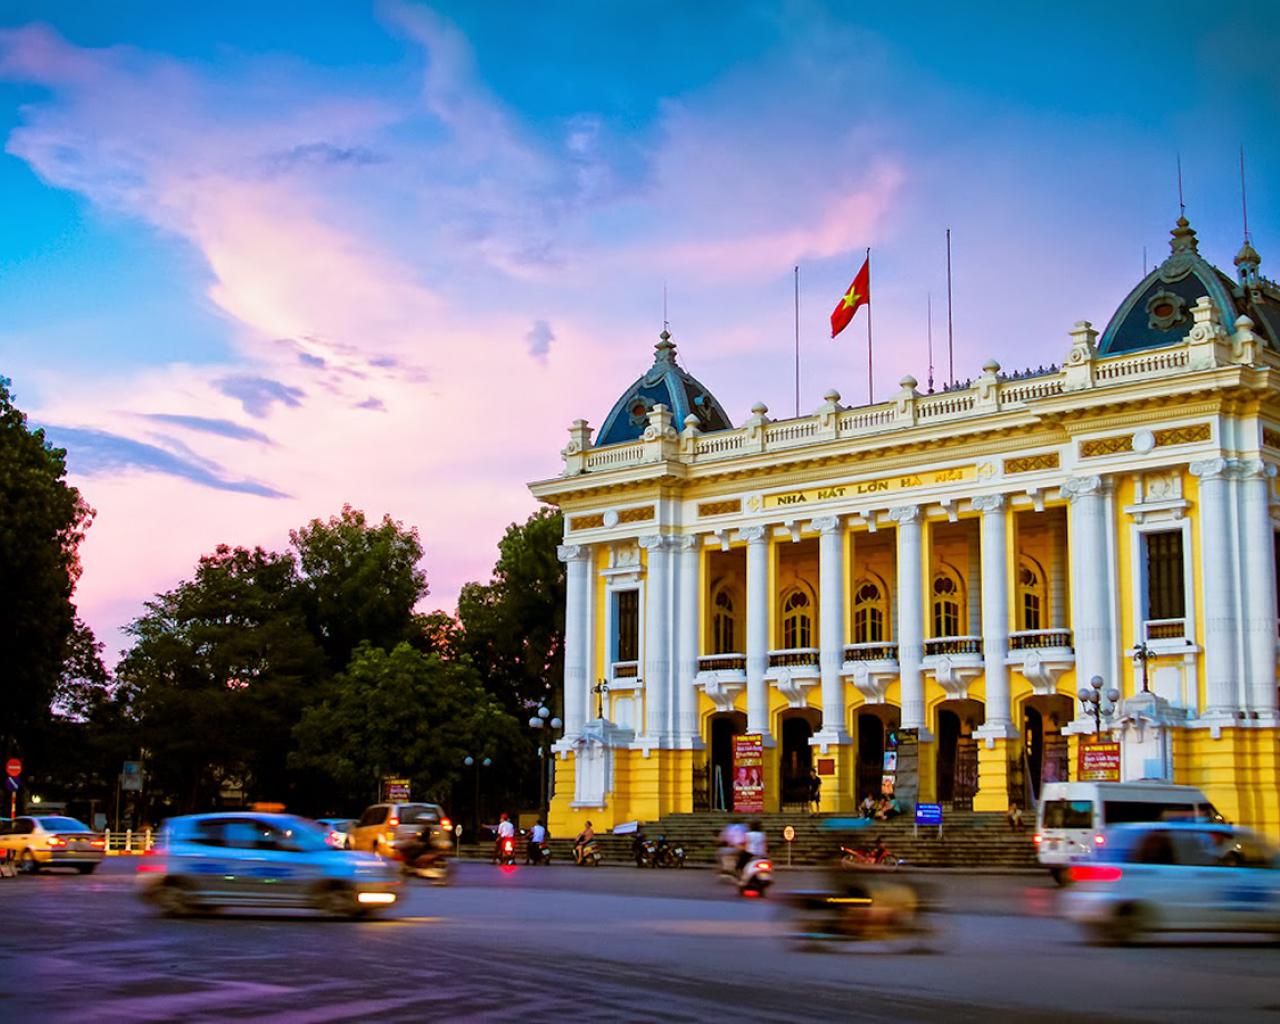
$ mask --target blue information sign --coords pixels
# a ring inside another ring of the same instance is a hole
[[[941,803],[918,803],[915,809],[915,825],[941,826],[943,818]]]

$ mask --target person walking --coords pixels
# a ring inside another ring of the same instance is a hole
[[[808,780],[809,788],[809,793],[810,815],[816,815],[820,808],[822,780],[816,770],[811,767]]]

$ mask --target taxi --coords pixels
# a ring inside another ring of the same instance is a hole
[[[375,856],[338,850],[328,843],[324,831],[308,820],[288,814],[231,812],[185,816],[169,819],[162,828],[156,849],[137,863],[139,895],[168,915],[181,915],[226,906],[307,908],[331,915],[365,917],[387,909],[397,901],[401,881],[393,868]]]
[[[89,874],[96,870],[105,855],[105,838],[77,819],[56,815],[33,815],[4,820],[0,827],[0,859],[13,859],[19,872],[26,874],[35,874],[46,868],[66,867],[73,868],[83,874]]]
[[[1222,824],[1191,822],[1120,825],[1108,830],[1095,860],[1075,864],[1068,869],[1072,885],[1061,896],[1064,915],[1081,925],[1092,940],[1108,944],[1129,942],[1154,932],[1254,932],[1280,936],[1280,852],[1251,831]]]

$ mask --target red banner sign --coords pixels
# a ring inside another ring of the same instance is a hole
[[[733,808],[735,813],[752,814],[762,813],[764,808],[763,753],[762,737],[759,733],[734,736]]]
[[[1121,781],[1121,763],[1120,744],[1116,742],[1101,742],[1099,743],[1081,743],[1079,748],[1077,781]]]

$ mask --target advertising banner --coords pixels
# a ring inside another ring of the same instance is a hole
[[[733,751],[733,808],[735,813],[752,814],[762,813],[764,809],[763,750],[760,733],[734,736]]]
[[[384,778],[384,802],[409,802],[411,789],[410,780],[402,778]]]
[[[1082,743],[1079,748],[1077,781],[1121,781],[1121,763],[1120,744],[1116,742]]]

